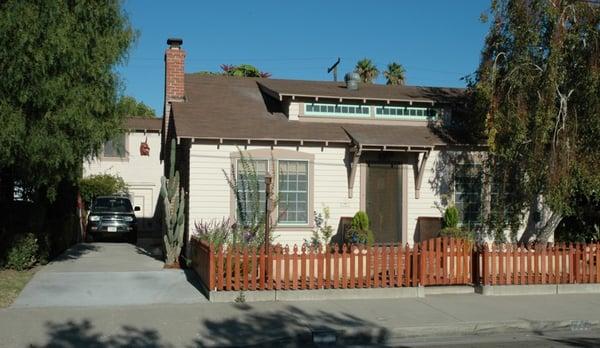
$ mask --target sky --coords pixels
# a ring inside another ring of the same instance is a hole
[[[155,109],[157,115],[162,115],[164,86],[164,54],[167,37],[181,37],[187,54],[185,65],[186,73],[201,71],[219,71],[221,64],[250,64],[272,74],[272,78],[317,80],[332,80],[326,69],[340,57],[342,61],[338,67],[338,79],[342,80],[345,73],[352,71],[357,61],[366,57],[372,59],[381,72],[389,62],[397,62],[405,66],[408,85],[464,87],[463,77],[474,72],[478,65],[488,25],[480,22],[480,15],[489,9],[490,0],[424,0],[420,1],[398,0],[394,1],[320,0],[287,1],[258,0],[254,1],[124,0],[124,9],[139,36],[129,52],[128,59],[118,68],[123,84],[123,94],[132,96]],[[376,82],[386,83],[382,73]]]

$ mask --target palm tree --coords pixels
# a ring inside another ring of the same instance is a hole
[[[387,70],[383,73],[387,80],[387,85],[404,85],[406,81],[405,76],[405,70],[402,65],[395,62],[393,62],[387,65]]]
[[[365,58],[358,61],[355,68],[355,72],[360,75],[362,83],[372,83],[377,78],[379,74],[379,70],[377,68],[373,63],[371,59]]]

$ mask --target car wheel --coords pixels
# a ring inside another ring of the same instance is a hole
[[[86,234],[85,242],[90,243],[94,242],[94,239],[92,235],[88,233],[89,234]]]

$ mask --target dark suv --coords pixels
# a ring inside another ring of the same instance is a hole
[[[133,208],[130,199],[125,196],[102,196],[95,199],[90,208],[90,212],[88,217],[87,234],[87,241],[90,242],[105,237],[113,237],[126,238],[128,242],[135,244],[137,241],[137,222],[134,211],[140,211],[139,207]]]

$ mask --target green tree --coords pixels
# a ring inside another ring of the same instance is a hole
[[[124,96],[119,99],[117,106],[117,113],[125,117],[129,117],[150,118],[156,117],[154,109],[142,102],[137,100],[133,97],[129,96]]]
[[[236,65],[230,65],[224,64],[220,66],[224,75],[242,77],[256,77],[267,78],[271,76],[271,73],[261,71],[257,68],[252,65],[247,64],[243,64],[235,66]]]
[[[379,75],[379,71],[372,61],[371,59],[365,58],[358,61],[355,67],[355,72],[359,74],[363,83],[373,83]]]
[[[122,131],[123,117],[117,113],[118,92],[121,86],[115,67],[124,61],[127,52],[136,35],[123,11],[119,0],[95,1],[84,0],[80,1],[55,0],[49,1],[19,0],[0,1],[0,69],[2,76],[0,86],[0,179],[0,208],[7,214],[0,221],[0,230],[13,232],[26,227],[38,234],[44,234],[52,255],[61,251],[77,238],[75,224],[65,223],[74,219],[78,180],[81,176],[83,159],[97,154],[104,142]],[[33,205],[26,213],[28,226],[22,226],[12,213],[23,207],[13,204],[13,191],[16,181],[25,192],[30,192]]]
[[[387,65],[387,69],[384,73],[384,75],[387,80],[386,85],[404,85],[406,81],[405,76],[406,71],[402,65],[395,62],[393,62]]]
[[[597,202],[600,194],[600,172],[597,167],[600,156],[600,33],[600,5],[587,1],[552,1],[496,0],[492,2],[492,22],[482,55],[482,59],[471,88],[479,114],[479,123],[484,122],[490,152],[489,171],[493,189],[497,198],[492,201],[489,227],[497,232],[508,226],[515,233],[522,219],[526,217],[526,229],[521,241],[527,241],[533,238],[544,241],[553,233],[565,216],[575,216],[581,208],[580,202]]]
[[[110,0],[101,2],[89,1],[40,1],[8,0],[0,3],[0,69],[2,76],[0,91],[0,169],[6,189],[17,179],[26,187],[32,187],[39,195],[54,199],[59,183],[67,181],[75,184],[81,173],[81,166],[83,159],[97,152],[104,141],[113,137],[122,127],[122,117],[116,112],[117,96],[120,81],[114,67],[122,62],[136,34],[121,8],[121,0]]]
[[[126,193],[128,190],[127,186],[123,178],[118,175],[104,174],[100,174],[82,178],[79,182],[79,188],[82,199],[88,204],[92,202],[96,197],[121,193]]]

